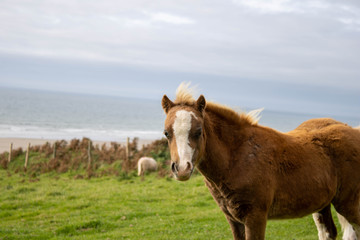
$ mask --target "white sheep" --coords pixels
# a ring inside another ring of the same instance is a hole
[[[142,176],[146,173],[144,172],[156,171],[158,167],[157,162],[156,163],[155,159],[148,157],[143,157],[138,160],[138,176]]]

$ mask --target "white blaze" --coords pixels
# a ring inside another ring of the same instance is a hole
[[[176,112],[176,117],[173,126],[174,135],[176,140],[180,163],[179,161],[179,169],[186,169],[187,165],[187,161],[191,163],[191,161],[194,151],[195,150],[191,148],[189,144],[189,133],[191,129],[191,125],[192,115],[195,119],[197,118],[193,112],[184,110],[180,110]]]

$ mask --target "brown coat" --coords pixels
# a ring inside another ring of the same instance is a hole
[[[314,218],[320,231],[332,238],[336,238],[336,228],[331,217],[330,204],[333,204],[337,212],[344,216],[352,225],[360,238],[360,131],[340,122],[327,118],[310,120],[303,123],[296,129],[287,133],[281,133],[270,128],[259,126],[251,116],[237,113],[229,108],[213,103],[206,103],[203,95],[196,101],[184,91],[180,91],[174,104],[165,95],[162,104],[167,116],[165,123],[165,129],[169,142],[172,159],[172,169],[175,174],[183,174],[181,180],[187,180],[192,172],[193,163],[204,176],[206,184],[217,203],[225,214],[233,232],[234,239],[265,239],[266,219],[280,219],[301,217],[313,213],[319,213]],[[189,136],[189,145],[194,153],[193,160],[189,163],[187,168],[179,169],[177,165],[179,157],[176,147],[175,140],[171,138],[172,125],[176,116],[176,112],[181,110],[191,112],[193,116]],[[201,136],[196,138],[191,136],[196,129],[201,129]]]

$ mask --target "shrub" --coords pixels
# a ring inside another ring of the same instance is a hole
[[[114,175],[124,179],[131,177],[136,175],[137,162],[141,157],[146,156],[152,157],[158,161],[159,165],[159,176],[165,176],[170,172],[168,167],[170,156],[166,139],[157,140],[139,149],[138,146],[138,138],[134,138],[129,144],[129,157],[126,156],[126,147],[115,142],[111,142],[109,147],[104,144],[101,146],[97,146],[90,145],[91,153],[91,161],[89,166],[88,146],[91,140],[87,138],[83,138],[82,140],[76,139],[71,140],[69,143],[65,140],[57,141],[52,145],[48,142],[41,146],[34,146],[30,147],[29,162],[26,172],[29,176],[37,176],[42,173],[54,172],[63,173],[71,171],[74,175],[85,176],[88,178],[94,177],[98,177],[106,175]],[[0,153],[0,167],[15,172],[20,172],[25,171],[23,167],[26,153],[20,148],[12,151],[12,162],[8,164],[8,152]],[[54,147],[56,144],[56,155],[54,159]]]

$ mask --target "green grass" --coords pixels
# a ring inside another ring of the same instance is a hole
[[[0,170],[0,240],[11,239],[232,239],[230,228],[223,214],[215,203],[203,182],[203,176],[196,176],[187,182],[180,182],[167,178],[159,178],[154,175],[148,175],[143,182],[137,176],[124,180],[118,177],[107,177],[75,180],[68,174],[42,174],[34,181],[24,174],[9,174],[4,170]],[[267,228],[267,239],[317,239],[317,232],[311,216],[300,219],[281,221],[269,221]]]

